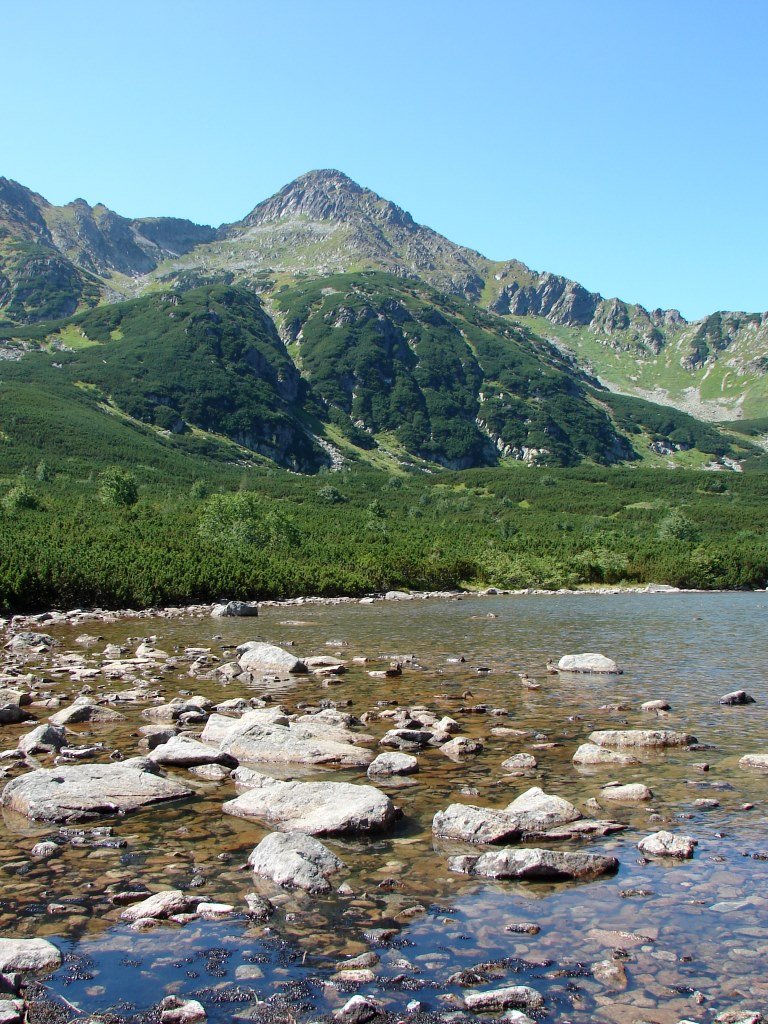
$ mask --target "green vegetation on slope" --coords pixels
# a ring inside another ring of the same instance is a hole
[[[495,464],[503,454],[521,458],[525,451],[535,450],[535,460],[542,464],[574,464],[586,457],[602,464],[635,457],[630,445],[615,431],[608,415],[590,400],[583,377],[549,345],[458,298],[445,296],[420,283],[373,272],[333,276],[283,287],[273,297],[288,335],[297,343],[302,368],[311,384],[327,403],[373,434],[389,431],[412,453],[451,468]]]
[[[305,386],[257,297],[245,290],[214,286],[178,294],[160,294],[103,307],[78,315],[68,322],[5,332],[16,338],[43,343],[50,339],[60,342],[74,326],[89,346],[81,342],[76,350],[57,352],[57,377],[91,389],[94,396],[113,405],[132,418],[180,434],[192,427],[224,436],[237,444],[291,468],[313,471],[326,461],[324,453],[314,445],[299,419],[306,400]],[[42,383],[51,379],[50,355],[27,355],[4,372],[5,381]]]

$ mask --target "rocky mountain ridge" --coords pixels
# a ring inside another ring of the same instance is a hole
[[[183,288],[216,282],[241,283],[266,293],[288,280],[365,270],[383,270],[398,277],[419,279],[444,293],[461,297],[536,331],[576,359],[611,388],[680,407],[710,420],[762,415],[768,403],[768,313],[719,312],[689,324],[677,310],[650,309],[615,298],[607,299],[562,276],[532,270],[519,261],[494,262],[415,222],[409,213],[336,170],[317,170],[298,177],[237,222],[213,228],[174,218],[124,218],[100,204],[91,207],[82,199],[58,208],[20,184],[0,178],[0,316],[11,322],[29,323],[163,287]]]

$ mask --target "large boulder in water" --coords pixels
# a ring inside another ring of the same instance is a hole
[[[507,849],[487,853],[480,856],[462,856],[449,858],[449,870],[461,873],[503,879],[562,880],[589,878],[615,872],[619,865],[618,859],[610,856],[578,852],[565,852],[534,848],[530,849]]]
[[[173,736],[150,750],[149,759],[157,764],[189,768],[204,765],[217,764],[232,768],[237,766],[237,759],[231,755],[208,745],[187,735],[182,734]]]
[[[41,938],[20,939],[16,938],[0,938],[0,972],[19,972],[52,970],[61,966],[62,957],[58,948],[48,941]]]
[[[224,812],[238,817],[258,819],[282,831],[295,831],[315,835],[353,834],[384,831],[392,824],[396,815],[395,807],[386,795],[372,786],[332,782],[286,782],[274,779],[256,772],[239,769],[233,774],[234,781],[252,787],[239,796],[223,804]]]
[[[518,841],[527,833],[543,833],[553,828],[574,822],[583,817],[573,804],[559,796],[546,794],[540,787],[531,787],[503,809],[498,810],[462,804],[452,804],[444,811],[438,811],[433,820],[433,832],[441,837],[473,843],[497,843]]]
[[[236,600],[227,602],[215,605],[211,612],[211,616],[216,618],[227,617],[258,617],[258,605]]]
[[[566,672],[590,674],[621,674],[622,670],[618,666],[615,661],[599,653],[584,653],[580,654],[563,656],[557,666],[560,672]]]
[[[251,641],[241,645],[237,648],[238,662],[243,670],[253,673],[267,673],[281,675],[307,673],[307,666],[292,654],[279,646],[257,641]]]
[[[36,770],[9,782],[2,793],[2,806],[36,820],[68,823],[86,820],[98,815],[115,815],[130,812],[156,803],[179,799],[191,795],[192,791],[179,783],[162,777],[154,764],[146,759],[135,758],[123,762],[106,764],[84,764]]]
[[[301,832],[272,833],[264,838],[252,852],[248,859],[248,864],[257,875],[270,879],[280,886],[303,889],[312,892],[327,892],[332,887],[328,879],[344,867],[343,862],[318,840]]]
[[[638,848],[644,855],[652,857],[669,857],[679,859],[689,859],[693,857],[694,849],[697,844],[697,840],[691,837],[683,835],[677,835],[668,831],[663,830],[647,836],[637,844]]]
[[[205,742],[211,739],[225,752],[242,762],[317,765],[337,767],[367,767],[374,758],[373,752],[355,745],[360,736],[342,728],[320,723],[308,724],[291,723],[285,716],[278,713],[272,716],[265,708],[243,715],[239,720],[225,720],[229,723],[224,725],[223,716],[213,716],[202,737]]]

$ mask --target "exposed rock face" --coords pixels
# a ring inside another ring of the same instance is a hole
[[[501,314],[534,315],[545,317],[555,324],[571,326],[584,326],[591,323],[601,298],[598,294],[589,292],[577,283],[556,275],[546,273],[538,275],[529,275],[535,279],[531,284],[524,284],[514,281],[502,288],[497,298],[490,307],[493,311]]]
[[[591,733],[589,738],[592,743],[598,746],[619,748],[632,747],[658,749],[673,747],[685,747],[697,743],[697,738],[691,735],[670,730],[603,730]]]
[[[24,939],[0,938],[0,971],[18,971],[23,972],[52,970],[58,968],[62,962],[62,957],[56,946],[41,938]]]
[[[506,849],[477,856],[462,856],[449,858],[449,869],[460,873],[478,875],[492,878],[507,879],[552,880],[556,881],[594,877],[615,872],[618,868],[618,861],[615,857],[579,852],[564,852],[545,849]]]
[[[318,840],[301,832],[272,833],[264,838],[248,857],[248,864],[257,875],[270,879],[280,886],[303,889],[312,892],[328,892],[331,887],[330,878],[344,867],[343,862]]]
[[[86,820],[94,816],[122,814],[156,803],[179,799],[191,795],[191,790],[180,784],[160,776],[152,763],[144,759],[137,758],[114,764],[86,764],[37,770],[8,782],[2,794],[2,806],[37,820],[56,822],[74,822]]]
[[[432,828],[435,834],[446,838],[475,843],[490,843],[515,842],[530,832],[543,833],[557,826],[566,825],[581,818],[580,812],[569,802],[557,796],[545,794],[539,787],[533,787],[512,801],[504,810],[496,810],[460,804],[452,804],[445,811],[439,812],[434,816]]]
[[[652,857],[671,857],[679,859],[691,859],[698,841],[688,836],[676,835],[670,832],[662,830],[646,837],[637,844],[639,849],[644,855]]]
[[[279,675],[304,673],[308,670],[304,663],[289,652],[275,645],[256,641],[250,641],[241,645],[237,649],[239,664],[243,670],[255,673],[271,673]]]
[[[622,670],[618,666],[616,662],[598,653],[586,653],[580,654],[563,656],[558,663],[558,669],[562,672],[568,672],[590,674],[620,674]]]
[[[250,789],[223,805],[224,812],[240,817],[259,819],[283,831],[294,831],[317,835],[352,834],[385,831],[395,819],[395,808],[387,796],[371,786],[329,782],[282,782],[251,771],[245,778],[239,771],[233,776],[237,782],[246,778]]]

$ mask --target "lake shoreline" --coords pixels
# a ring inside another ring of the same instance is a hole
[[[568,597],[683,594],[712,595],[727,593],[761,593],[761,590],[729,590],[681,588],[652,583],[635,586],[603,586],[574,589],[563,588],[555,590],[540,588],[507,589],[491,587],[473,590],[417,591],[393,591],[374,593],[361,597],[345,596],[328,597],[313,595],[282,599],[255,600],[242,602],[261,608],[292,608],[306,606],[327,606],[357,604],[367,605],[394,601],[459,600],[482,597]],[[230,598],[222,598],[221,602],[136,608],[110,609],[101,608],[85,609],[77,608],[64,611],[57,609],[31,614],[13,614],[0,618],[0,631],[12,631],[45,625],[70,625],[92,621],[115,622],[127,619],[172,619],[184,617],[210,617],[217,604],[225,604]]]

